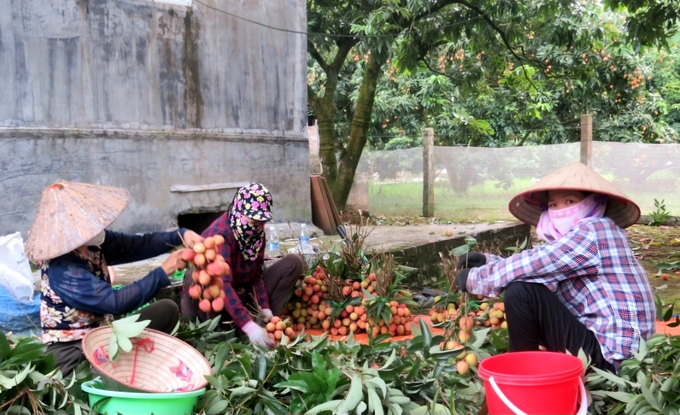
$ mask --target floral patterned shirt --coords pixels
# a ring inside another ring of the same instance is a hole
[[[74,251],[45,262],[41,270],[42,291],[40,311],[43,343],[47,344],[80,340],[90,330],[111,319],[113,315],[120,315],[134,310],[152,299],[159,289],[170,284],[170,280],[161,267],[156,268],[143,278],[117,291],[111,287],[107,266],[142,260],[163,254],[182,243],[178,232],[160,232],[141,235],[132,235],[106,231],[105,242],[99,247],[89,247],[87,256]]]

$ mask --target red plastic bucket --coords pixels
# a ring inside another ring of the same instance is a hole
[[[587,400],[581,378],[583,367],[581,360],[574,356],[561,353],[542,351],[531,351],[529,352],[513,352],[490,357],[481,361],[478,370],[479,375],[484,381],[489,415],[513,414],[520,415],[576,415],[580,392],[582,403],[578,413],[587,413]]]

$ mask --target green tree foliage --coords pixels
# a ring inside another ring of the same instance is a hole
[[[308,2],[309,101],[310,106],[319,123],[320,153],[325,175],[337,205],[344,207],[361,153],[371,135],[379,142],[392,135],[413,136],[425,125],[434,127],[442,139],[449,142],[463,142],[474,145],[505,145],[505,137],[511,137],[514,143],[567,141],[574,136],[576,116],[587,111],[605,114],[624,110],[640,93],[630,88],[633,79],[626,75],[637,70],[638,46],[666,44],[666,34],[672,34],[677,23],[678,0],[650,1],[627,0],[606,4],[611,8],[629,7],[632,12],[625,21],[607,17],[608,25],[635,29],[617,33],[596,18],[602,12],[597,3],[560,1],[471,3],[451,0],[430,1],[366,0],[358,2],[314,1]],[[547,125],[554,127],[550,135],[533,133]],[[390,83],[393,90],[406,92],[403,98],[382,88]],[[417,76],[427,70],[431,76]],[[395,131],[388,129],[399,123]]]
[[[633,142],[676,142],[677,130],[671,128],[665,116],[669,109],[664,97],[665,84],[672,86],[673,70],[659,71],[659,52],[649,48],[642,56],[621,43],[623,20],[621,15],[604,11],[598,4],[590,4],[578,13],[541,28],[541,32],[531,31],[529,37],[545,39],[556,38],[569,27],[587,35],[571,41],[571,46],[546,45],[541,41],[525,52],[540,59],[543,67],[527,65],[516,66],[509,55],[502,50],[483,51],[472,54],[468,41],[441,46],[423,70],[402,74],[395,70],[381,82],[376,107],[376,130],[383,129],[375,136],[387,139],[396,135],[416,136],[427,125],[436,129],[440,144],[501,147],[529,144],[549,144],[578,141],[580,137],[579,122],[582,113],[594,114],[596,139],[604,141]],[[471,72],[478,72],[479,82],[466,89],[461,86]],[[501,66],[495,66],[487,56],[502,53]],[[665,77],[654,85],[649,81],[655,78]],[[378,148],[382,140],[372,140]]]

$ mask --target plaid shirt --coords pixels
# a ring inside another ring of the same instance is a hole
[[[245,259],[242,254],[237,241],[228,222],[228,213],[224,213],[213,222],[201,235],[205,237],[221,234],[225,240],[224,244],[220,246],[219,252],[231,268],[231,274],[224,276],[225,306],[223,317],[225,312],[241,328],[252,320],[239,295],[250,294],[254,288],[259,306],[263,309],[269,309],[269,300],[262,273],[262,268],[264,261],[264,246],[259,252],[256,260],[252,261]]]
[[[471,269],[468,278],[467,287],[470,292],[490,296],[498,296],[500,291],[516,280],[543,284],[553,291],[567,308],[590,330],[594,332],[601,346],[604,357],[616,366],[639,348],[639,338],[648,339],[655,331],[655,305],[647,275],[634,256],[624,232],[610,218],[585,218],[568,234],[552,243],[522,252],[505,259],[487,254],[488,265]]]

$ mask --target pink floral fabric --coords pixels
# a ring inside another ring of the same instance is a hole
[[[542,213],[537,225],[537,236],[546,241],[551,242],[562,237],[574,228],[581,220],[591,217],[603,217],[606,209],[606,196],[594,193],[588,196],[580,202],[564,209],[554,210],[547,209]]]
[[[249,185],[241,187],[237,192],[233,200],[228,220],[229,224],[238,243],[242,254],[245,259],[252,261],[256,260],[260,251],[265,244],[264,229],[263,225],[248,225],[248,219],[261,222],[265,222],[271,219],[271,211],[273,204],[271,195],[267,188],[258,183],[253,183]]]

